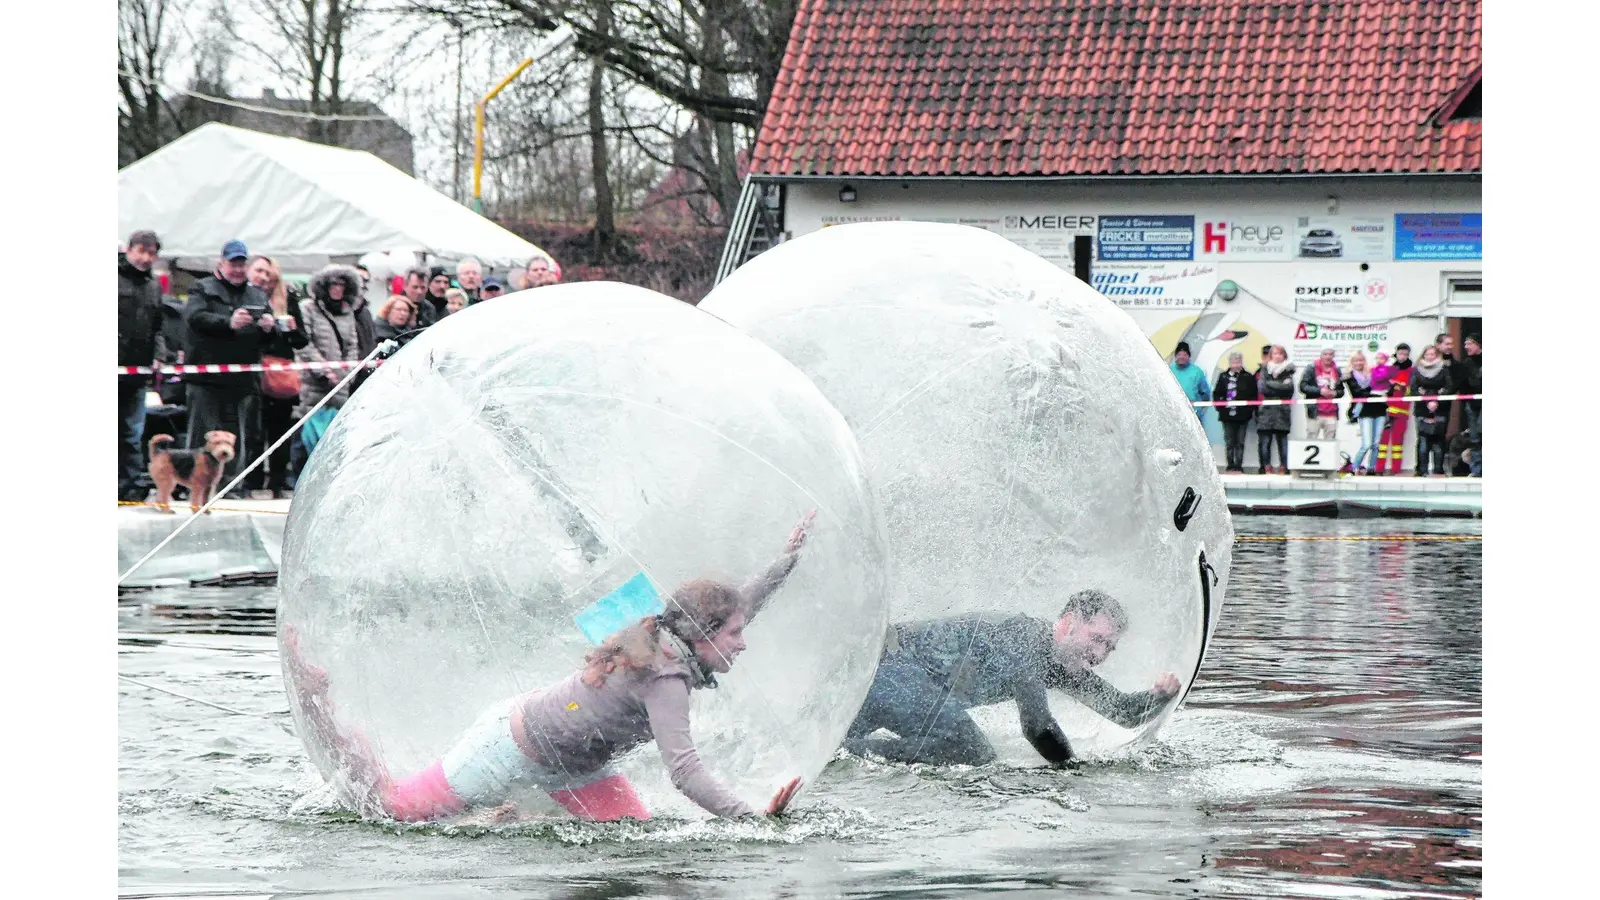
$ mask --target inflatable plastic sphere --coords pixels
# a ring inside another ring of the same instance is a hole
[[[1130,620],[1112,654],[1093,670],[1125,693],[1148,690],[1167,672],[1189,688],[1215,624],[1227,582],[1233,532],[1221,482],[1198,420],[1163,361],[1129,316],[1071,274],[989,232],[964,226],[894,222],[833,226],[780,245],[742,266],[700,305],[772,346],[808,375],[851,423],[881,497],[897,576],[891,619],[898,623],[974,613],[1018,613],[1054,622],[1077,590],[1097,588],[1119,601]],[[1100,755],[1154,733],[1177,703],[1135,728],[1120,726],[1053,690],[1050,704],[1077,753]],[[1004,759],[1039,761],[1022,740],[1016,706],[997,704],[972,711]]]
[[[401,779],[441,758],[489,706],[571,676],[597,642],[663,607],[660,597],[692,578],[742,583],[774,563],[802,516],[817,511],[796,567],[744,633],[748,648],[715,688],[692,692],[692,736],[709,771],[757,810],[792,776],[813,780],[838,746],[879,659],[888,612],[886,537],[856,443],[845,421],[804,375],[765,345],[687,304],[644,289],[611,283],[580,283],[514,294],[452,314],[398,351],[356,392],[321,439],[300,481],[286,528],[280,574],[279,638],[291,691],[306,688],[287,663],[286,633],[294,633],[301,659],[327,671],[327,691],[340,732],[365,742],[391,778]],[[700,816],[702,812],[674,790],[655,745],[646,743],[618,761],[653,814]],[[291,704],[311,758],[347,801],[374,815],[376,780],[341,762],[296,702]],[[553,801],[531,786],[515,799],[528,811],[562,814]]]

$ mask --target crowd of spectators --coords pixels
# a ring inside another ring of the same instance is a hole
[[[1393,357],[1377,351],[1370,366],[1364,351],[1354,351],[1341,367],[1333,349],[1323,349],[1316,360],[1299,373],[1282,345],[1263,345],[1260,363],[1253,373],[1246,372],[1242,352],[1230,353],[1227,366],[1211,384],[1190,358],[1190,347],[1180,342],[1174,354],[1170,371],[1192,401],[1297,401],[1283,404],[1217,408],[1223,429],[1227,472],[1243,473],[1248,430],[1253,421],[1257,433],[1258,473],[1289,473],[1288,442],[1294,406],[1303,408],[1306,441],[1337,441],[1341,420],[1359,428],[1360,447],[1345,469],[1355,475],[1401,475],[1407,431],[1412,420],[1416,422],[1415,476],[1482,476],[1481,399],[1406,401],[1399,398],[1482,393],[1482,345],[1478,334],[1464,338],[1464,354],[1457,356],[1451,335],[1441,334],[1412,361],[1410,345],[1398,343]],[[1452,407],[1457,404],[1461,409],[1452,433]]]
[[[453,267],[414,268],[376,287],[364,266],[329,265],[312,275],[303,290],[288,281],[275,259],[250,253],[242,241],[227,241],[211,274],[195,283],[183,298],[165,295],[154,270],[161,246],[157,234],[143,229],[131,235],[119,257],[118,367],[154,367],[156,375],[119,375],[118,494],[120,501],[145,501],[150,494],[145,442],[156,433],[174,434],[178,447],[200,448],[206,431],[221,430],[235,434],[239,453],[223,469],[224,486],[332,393],[326,404],[228,496],[236,500],[267,491],[273,498],[287,495],[322,431],[367,374],[363,371],[342,387],[349,365],[245,373],[175,374],[161,368],[185,364],[353,363],[365,359],[383,339],[398,338],[423,329],[464,308],[506,294],[507,279],[486,273],[478,260],[466,257]],[[560,282],[560,267],[541,255],[513,274],[525,289]],[[161,399],[157,407],[146,400],[152,389]]]

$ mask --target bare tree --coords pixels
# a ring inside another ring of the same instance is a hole
[[[615,201],[611,187],[605,112],[605,86],[606,64],[601,54],[593,54],[588,89],[588,120],[591,151],[591,172],[594,188],[595,225],[594,240],[596,258],[605,258],[615,237]],[[596,0],[594,19],[598,34],[609,38],[612,28],[609,0]]]
[[[250,9],[265,23],[268,39],[263,41],[234,29],[233,38],[249,48],[283,80],[307,91],[308,111],[322,115],[339,116],[348,97],[347,52],[356,45],[356,29],[372,11],[373,0],[251,0]],[[321,143],[338,144],[341,121],[314,118],[309,125],[311,139]]]
[[[160,90],[175,51],[181,25],[177,4],[168,0],[118,0],[118,85],[119,89],[118,130],[119,165],[126,165],[158,149],[170,139],[170,124],[177,116]]]

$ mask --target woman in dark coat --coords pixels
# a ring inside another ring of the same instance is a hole
[[[1269,464],[1272,446],[1277,445],[1280,464],[1275,471],[1287,475],[1287,443],[1291,417],[1291,405],[1263,405],[1256,415],[1258,434],[1258,450],[1261,474],[1267,474],[1274,470]],[[1269,360],[1259,373],[1261,400],[1289,400],[1295,397],[1295,366],[1289,362],[1285,348],[1281,345],[1274,345]]]
[[[269,256],[256,256],[250,263],[247,271],[250,282],[267,294],[273,316],[287,325],[292,323],[295,327],[286,331],[289,347],[295,350],[305,346],[309,339],[301,323],[300,296],[284,281],[278,264]],[[291,426],[298,393],[288,393],[299,380],[298,374],[291,371],[264,375],[260,408],[264,438],[263,450],[273,445]],[[250,491],[263,487],[263,480],[275,499],[283,497],[288,487],[292,450],[290,441],[278,446],[269,457],[267,470],[258,468],[247,477],[246,486]],[[280,390],[279,386],[286,383],[292,387]]]
[[[1427,475],[1431,456],[1433,475],[1443,476],[1449,412],[1448,404],[1430,400],[1413,404],[1413,415],[1418,427],[1418,446],[1416,477]],[[1436,345],[1424,346],[1420,359],[1414,365],[1410,385],[1410,395],[1415,396],[1431,396],[1454,393],[1450,370]]]
[[[1256,409],[1250,406],[1233,407],[1218,407],[1218,413],[1225,433],[1226,463],[1226,472],[1244,473],[1245,438],[1249,423]],[[1242,353],[1234,352],[1229,354],[1229,368],[1218,375],[1212,393],[1213,399],[1217,401],[1252,401],[1258,398],[1256,376],[1244,370]]]

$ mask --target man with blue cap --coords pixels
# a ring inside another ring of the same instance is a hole
[[[281,357],[293,356],[286,332],[299,326],[288,316],[281,323],[272,315],[268,295],[247,281],[249,254],[244,242],[234,239],[224,245],[214,274],[198,282],[190,291],[184,311],[186,364],[258,364],[264,352]],[[233,433],[241,450],[224,468],[222,483],[227,485],[260,451],[260,373],[248,372],[186,375],[188,414],[187,446],[192,449],[205,447],[205,434],[216,429]],[[234,498],[243,496],[236,488]]]

